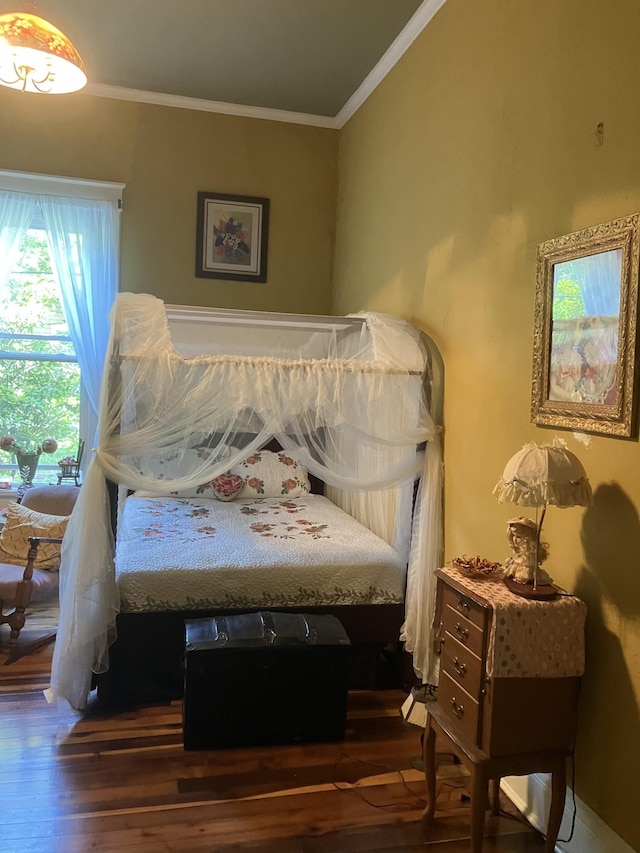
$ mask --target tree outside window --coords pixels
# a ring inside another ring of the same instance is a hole
[[[586,313],[581,290],[579,283],[574,279],[564,277],[554,284],[553,307],[552,315],[555,320],[566,319],[571,319],[585,316]]]
[[[69,456],[74,456],[78,446],[80,410],[80,372],[60,298],[59,286],[52,267],[45,230],[34,227],[28,231],[21,247],[17,266],[0,292],[0,436],[12,435],[20,446],[33,447],[52,437],[59,443],[55,454],[41,457],[35,482],[55,482],[59,471],[56,460]],[[15,458],[7,453],[0,453],[0,478],[10,478],[16,485],[20,482]]]

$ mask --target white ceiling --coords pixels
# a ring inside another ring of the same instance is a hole
[[[84,60],[89,80],[88,92],[96,95],[287,120],[332,127],[341,126],[380,81],[446,0],[182,0],[181,5],[169,0],[39,0],[35,3],[0,1],[0,12],[31,11],[50,21],[71,39]]]

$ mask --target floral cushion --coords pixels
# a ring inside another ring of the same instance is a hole
[[[244,481],[242,477],[238,475],[226,474],[222,474],[212,480],[209,484],[204,485],[209,486],[214,495],[218,500],[227,501],[233,500],[240,492],[244,485]]]
[[[60,516],[41,513],[13,502],[9,506],[5,525],[0,536],[0,561],[12,564],[26,565],[27,557],[30,546],[29,537],[63,538],[70,516]],[[50,544],[42,543],[39,547],[34,567],[58,571],[59,568],[61,548],[60,544]]]
[[[230,473],[242,477],[244,484],[238,495],[238,499],[247,499],[259,497],[268,498],[284,496],[297,497],[310,493],[310,485],[307,473],[303,467],[294,459],[286,453],[260,450],[247,457],[241,462],[231,467]]]

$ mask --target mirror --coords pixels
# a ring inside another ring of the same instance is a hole
[[[531,418],[538,425],[631,438],[635,430],[636,410],[634,388],[638,283],[640,213],[547,241],[538,246],[537,259]]]

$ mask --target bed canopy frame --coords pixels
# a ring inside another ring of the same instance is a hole
[[[108,669],[108,649],[114,638],[118,602],[108,482],[116,482],[121,490],[180,491],[210,480],[273,439],[323,484],[328,498],[398,550],[408,564],[404,624],[399,638],[413,655],[414,672],[424,681],[435,681],[437,664],[430,643],[434,601],[434,571],[440,563],[442,546],[442,461],[439,432],[431,412],[439,408],[439,377],[434,375],[434,346],[425,335],[397,316],[370,313],[331,317],[169,306],[149,294],[121,293],[112,308],[110,340],[102,384],[97,443],[63,544],[60,586],[60,618],[48,699],[66,699],[76,710],[85,708],[93,674]]]

